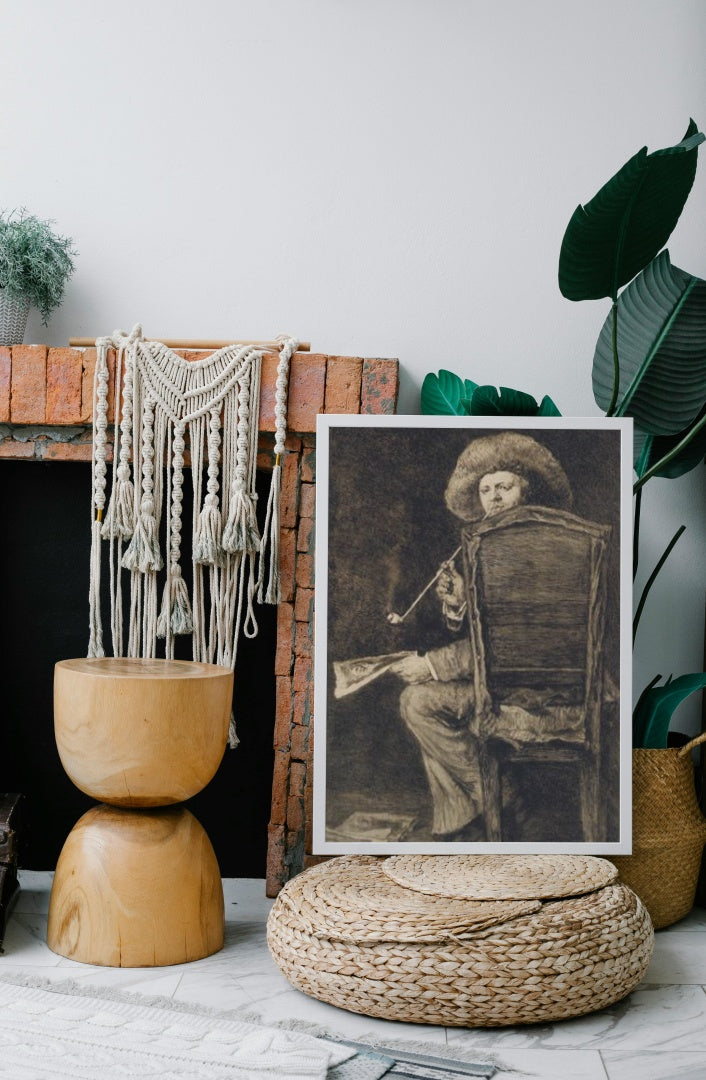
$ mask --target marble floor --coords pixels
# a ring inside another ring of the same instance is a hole
[[[84,984],[170,998],[225,1010],[237,1009],[266,1023],[303,1021],[350,1040],[382,1043],[424,1042],[434,1047],[472,1051],[475,1060],[495,1066],[494,1080],[682,1080],[706,1080],[706,910],[696,909],[686,919],[656,934],[655,953],[645,979],[628,999],[600,1012],[555,1024],[497,1029],[450,1029],[383,1021],[353,1014],[311,999],[291,987],[270,959],[265,940],[265,923],[272,901],[266,899],[262,880],[225,879],[226,941],[223,951],[204,960],[169,968],[119,969],[83,965],[53,954],[45,944],[51,873],[25,871],[20,873],[22,888],[6,932],[0,972],[38,976],[52,980],[72,979]]]

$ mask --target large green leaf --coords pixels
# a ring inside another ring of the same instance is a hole
[[[706,687],[706,673],[700,672],[681,676],[673,680],[669,679],[664,686],[648,688],[642,695],[636,707],[633,719],[633,746],[651,749],[667,748],[667,735],[674,711],[689,695]]]
[[[531,394],[505,387],[496,388],[490,385],[483,385],[476,388],[473,393],[470,403],[470,415],[491,415],[506,416],[510,415],[527,416],[557,416],[561,415],[553,401],[546,395],[540,405]]]
[[[561,413],[554,402],[549,396],[545,395],[541,401],[537,415],[549,417],[552,416],[561,416]]]
[[[691,120],[683,140],[674,146],[648,154],[645,146],[627,162],[598,192],[585,206],[579,205],[570,219],[562,243],[559,264],[559,287],[564,296],[572,300],[617,298],[618,290],[635,276],[665,245],[677,222],[692,186],[696,170],[698,145],[706,138]]]
[[[467,379],[463,380],[452,372],[442,369],[437,374],[429,373],[425,376],[421,391],[421,413],[425,415],[467,415],[468,409],[465,403],[472,395],[478,384]]]
[[[463,380],[452,372],[442,369],[436,374],[430,373],[425,376],[421,392],[421,411],[423,415],[482,415],[561,416],[560,412],[550,397],[545,395],[539,405],[532,395],[506,387],[497,388],[490,385],[479,385],[468,379]]]
[[[706,401],[706,282],[672,265],[666,249],[621,293],[617,306],[617,346],[620,372],[619,389],[615,416],[631,416],[642,431],[657,435],[672,435],[688,426],[698,414]],[[593,363],[593,386],[595,401],[606,411],[612,398],[614,371],[612,340],[612,315],[608,315],[598,339]]]
[[[666,478],[676,478],[688,472],[706,459],[706,427],[705,425],[681,451],[671,456],[687,434],[690,428],[669,436],[653,436],[634,428],[634,465],[639,478],[665,458],[670,458],[652,474]],[[697,424],[706,417],[706,405],[693,423]]]

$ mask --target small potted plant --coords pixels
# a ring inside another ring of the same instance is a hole
[[[66,283],[74,269],[72,239],[55,234],[52,228],[53,222],[40,219],[22,210],[8,213],[0,212],[0,345],[20,344],[23,340],[29,309],[31,305],[38,309],[46,326],[50,315],[62,302]]]

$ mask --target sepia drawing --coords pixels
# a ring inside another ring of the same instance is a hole
[[[315,833],[321,851],[408,850],[624,850],[626,839],[625,697],[630,685],[621,656],[621,539],[625,534],[626,422],[567,422],[467,421],[462,425],[405,425],[412,418],[396,418],[390,426],[327,423],[327,499],[319,522],[327,532],[325,642],[320,642],[317,605],[317,731],[325,730],[324,748],[317,736]]]

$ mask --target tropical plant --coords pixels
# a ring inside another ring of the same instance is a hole
[[[559,259],[559,287],[565,298],[576,300],[610,298],[612,307],[598,338],[593,363],[593,389],[596,402],[607,416],[632,416],[634,423],[635,510],[634,567],[637,571],[642,488],[652,476],[678,477],[700,464],[706,453],[706,281],[673,266],[664,247],[680,216],[696,175],[698,145],[706,138],[691,119],[683,139],[674,146],[650,154],[644,146],[584,205],[578,205],[565,231]],[[420,398],[423,414],[560,416],[554,402],[546,396],[539,405],[532,396],[505,388],[482,386],[443,370],[425,377]],[[658,674],[644,690],[635,709],[633,731],[635,746],[665,747],[672,715],[680,701],[706,686],[706,672],[668,678],[662,686]],[[633,639],[655,578],[685,529],[680,525],[648,579],[635,611]]]
[[[66,283],[74,269],[72,239],[55,234],[51,227],[54,223],[29,214],[24,210],[0,213],[0,289],[5,290],[8,297],[19,300],[27,300],[39,310],[45,326],[50,315],[62,302]]]
[[[562,415],[550,397],[544,396],[540,404],[531,394],[509,388],[477,384],[469,379],[462,379],[452,372],[442,369],[436,374],[430,373],[425,376],[421,392],[421,410],[423,414],[440,415],[484,415],[557,416]]]
[[[565,231],[559,259],[559,288],[571,300],[610,298],[612,307],[600,333],[593,360],[593,388],[595,400],[608,416],[631,416],[634,423],[635,511],[634,568],[637,572],[642,488],[652,476],[679,477],[703,461],[706,450],[706,281],[674,266],[664,246],[676,225],[695,179],[698,148],[705,138],[691,119],[683,139],[674,146],[649,154],[644,146],[587,203],[576,208]],[[633,740],[636,746],[657,748],[666,746],[672,716],[677,706],[690,694],[706,687],[706,673],[699,672],[668,679],[660,686],[661,675],[656,676],[642,692],[634,713]],[[679,526],[647,581],[636,609],[633,630],[634,639],[649,591],[685,528]]]
[[[691,120],[681,143],[649,155],[645,147],[629,160],[586,205],[577,207],[564,234],[559,261],[559,287],[564,296],[572,300],[611,298],[611,310],[599,336],[593,363],[593,385],[595,400],[608,416],[633,416],[637,436],[635,444],[636,492],[654,475],[680,475],[703,459],[690,444],[702,434],[706,421],[706,281],[673,266],[664,245],[674,229],[694,181],[698,147],[705,137]]]

